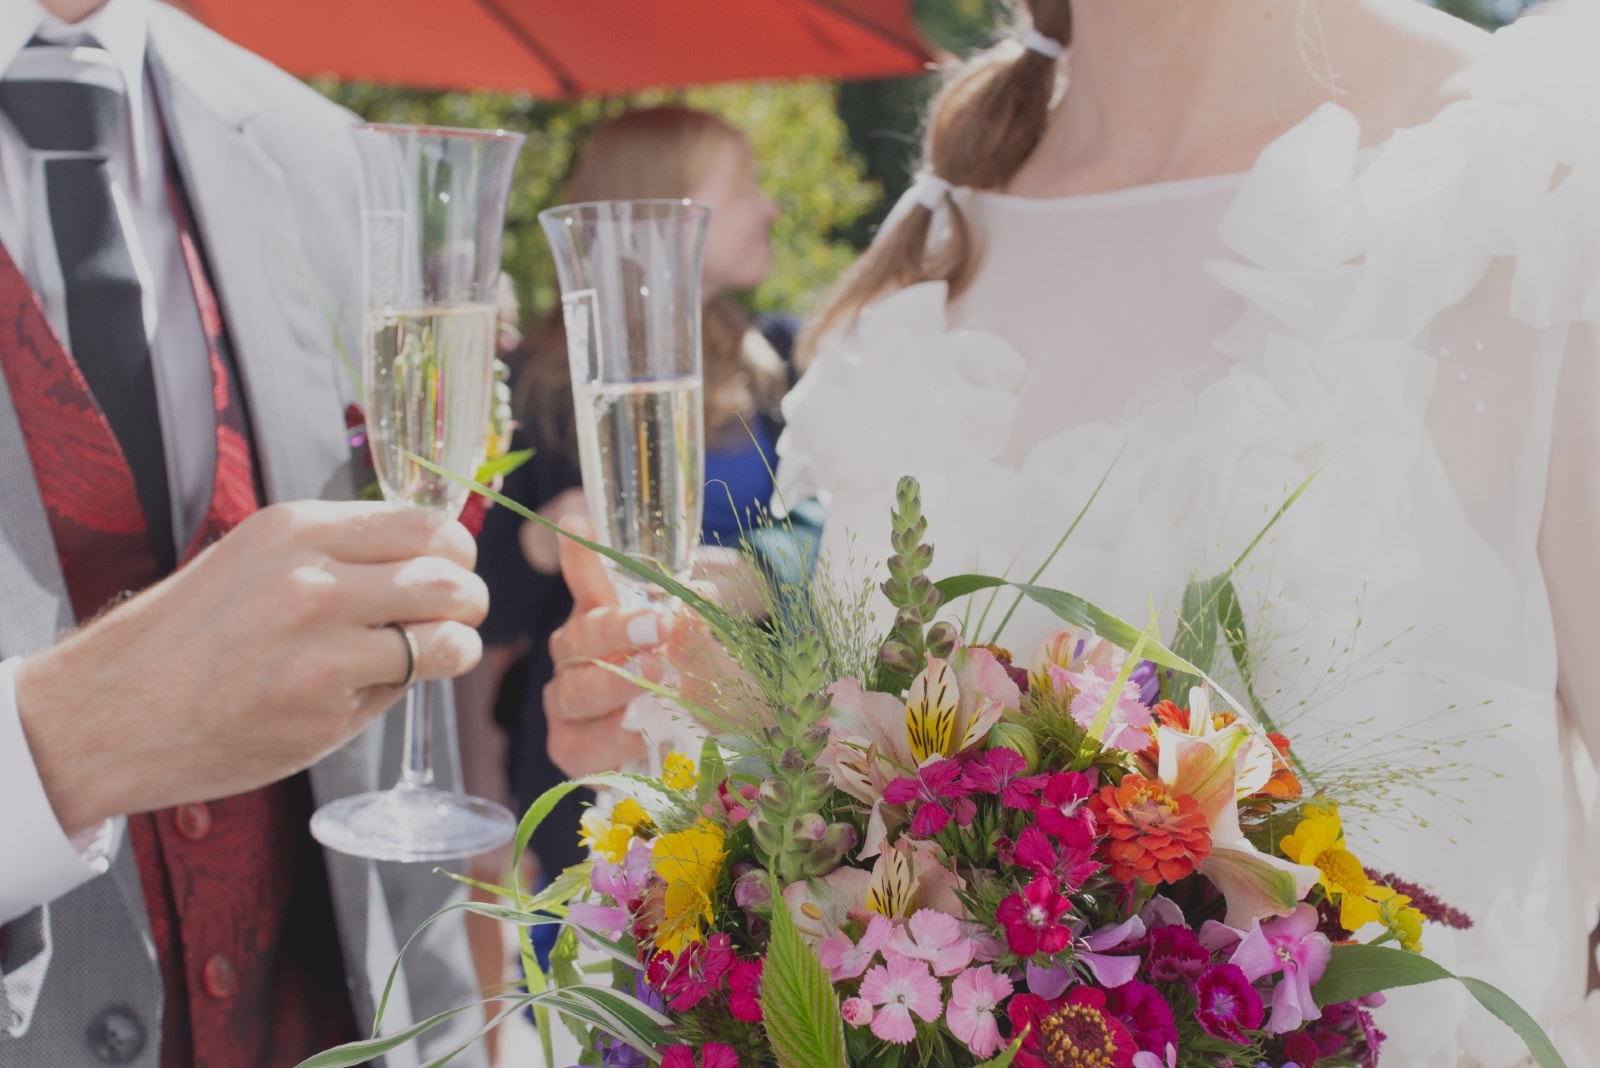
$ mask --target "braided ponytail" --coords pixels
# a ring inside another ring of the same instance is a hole
[[[1044,133],[1056,81],[1057,65],[1053,57],[1025,48],[1015,34],[967,60],[950,75],[932,103],[924,139],[924,168],[953,185],[989,190],[1005,185],[1031,154]],[[946,280],[954,297],[969,284],[980,260],[969,226],[956,202],[947,201],[951,231],[935,250],[928,249],[933,210],[920,203],[877,241],[832,286],[802,332],[798,347],[802,365],[810,360],[819,339],[837,327],[849,325],[867,304],[889,291],[924,281]],[[1071,0],[1024,0],[1035,32],[1066,45],[1071,37]]]

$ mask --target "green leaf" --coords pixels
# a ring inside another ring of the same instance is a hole
[[[1173,649],[1176,654],[1191,662],[1210,670],[1213,665],[1219,628],[1216,584],[1219,578],[1225,580],[1226,575],[1209,579],[1192,581],[1186,587],[1182,599]]]
[[[716,737],[708,736],[703,743],[698,768],[698,778],[696,798],[696,806],[703,806],[716,798],[717,787],[728,775]]]
[[[411,1041],[433,1027],[469,1010],[479,1010],[479,1004],[469,1004],[444,1011],[392,1035],[380,1038],[346,1043],[315,1055],[301,1062],[295,1068],[346,1068],[364,1064],[379,1055],[390,1052]]]
[[[533,449],[525,449],[505,453],[492,459],[487,460],[479,466],[475,474],[475,480],[481,483],[486,483],[497,477],[510,474],[529,460],[535,454]]]
[[[1016,1037],[1009,1047],[994,1058],[976,1067],[978,1068],[1009,1068],[1016,1055],[1021,1048],[1026,1032],[1025,1031]]]
[[[1355,944],[1335,946],[1322,979],[1312,988],[1313,998],[1319,1006],[1342,1003],[1385,990],[1446,979],[1456,979],[1490,1012],[1507,1025],[1523,1040],[1539,1068],[1566,1068],[1564,1061],[1539,1024],[1511,998],[1493,986],[1478,979],[1457,976],[1425,957],[1388,946]]]
[[[761,1005],[765,1028],[780,1068],[848,1068],[838,996],[826,970],[801,937],[774,881],[771,933],[762,979]]]

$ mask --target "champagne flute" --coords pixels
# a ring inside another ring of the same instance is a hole
[[[587,505],[600,542],[680,581],[690,578],[701,528],[704,487],[704,426],[701,367],[701,271],[709,207],[686,200],[640,200],[584,203],[543,211],[539,217],[552,247],[561,287],[582,475]],[[624,602],[639,604],[671,603],[664,591],[606,562]]]
[[[501,233],[511,172],[524,137],[510,133],[425,127],[367,125],[355,130],[363,166],[362,232],[364,271],[362,346],[366,430],[383,497],[456,516],[466,501],[469,481],[486,456],[492,402]],[[393,789],[342,798],[317,810],[310,829],[319,842],[341,852],[378,861],[435,861],[479,854],[511,840],[516,824],[510,812],[494,802],[440,789],[434,785],[430,684],[421,681],[407,691],[401,779]],[[421,465],[419,458],[457,477],[453,478]]]

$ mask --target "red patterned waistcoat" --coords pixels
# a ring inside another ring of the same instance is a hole
[[[129,825],[164,985],[161,1068],[285,1068],[322,1049],[356,1037],[322,855],[307,832],[311,801],[307,776],[302,775],[246,794],[129,817]],[[7,380],[77,620],[87,620],[126,591],[136,591],[162,579],[148,536],[132,472],[77,366],[48,323],[35,294],[4,248],[0,246],[0,368]],[[230,349],[186,205],[174,177],[168,183],[189,277],[199,306],[213,378],[217,457],[212,496],[204,521],[180,559],[185,563],[259,507],[260,495],[242,398],[230,365]]]

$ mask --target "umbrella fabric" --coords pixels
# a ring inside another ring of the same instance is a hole
[[[299,76],[325,75],[426,88],[521,91],[544,97],[614,94],[652,87],[725,81],[808,76],[863,78],[920,73],[931,58],[910,16],[911,0],[269,0],[173,0],[216,31]]]

